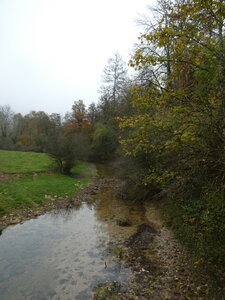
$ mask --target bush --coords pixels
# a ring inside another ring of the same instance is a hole
[[[186,197],[174,199],[170,199],[163,207],[163,211],[169,226],[171,226],[179,239],[192,251],[195,262],[201,266],[218,287],[223,287],[225,282],[225,263],[224,259],[225,247],[225,218],[224,199],[220,192],[214,190],[205,192],[202,196],[197,198],[193,197]]]
[[[113,129],[112,129],[100,122],[95,125],[93,134],[92,139],[92,143],[91,147],[93,159],[99,161],[106,161],[113,157],[114,154],[117,147],[117,138],[115,133]]]

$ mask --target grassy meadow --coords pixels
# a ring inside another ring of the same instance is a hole
[[[82,162],[73,168],[72,172],[76,175],[82,175],[74,178],[60,174],[54,172],[54,161],[47,155],[43,153],[8,151],[0,150],[0,217],[12,213],[19,213],[19,211],[29,207],[30,208],[35,208],[60,197],[65,198],[70,197],[80,190],[90,182],[91,176],[95,174],[95,169],[93,165]]]
[[[11,174],[16,173],[22,174],[36,172],[42,172],[52,170],[54,166],[54,163],[52,159],[47,155],[43,153],[27,152],[12,151],[8,151],[0,150],[0,172]]]

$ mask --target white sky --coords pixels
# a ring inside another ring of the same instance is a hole
[[[92,102],[97,102],[99,97],[98,90],[101,84],[101,73],[109,57],[117,51],[128,61],[129,54],[135,41],[141,30],[135,24],[134,19],[146,12],[146,6],[153,4],[154,0],[45,0],[0,0],[0,105],[9,104],[14,111],[24,114],[34,110],[42,110],[48,113],[58,112],[63,114],[71,108],[74,100],[82,99],[87,106]]]

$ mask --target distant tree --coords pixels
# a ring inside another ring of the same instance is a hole
[[[20,137],[20,145],[27,150],[41,152],[45,152],[45,146],[49,137],[51,133],[52,127],[52,122],[49,117],[45,112],[41,111],[33,111],[28,114],[24,116],[25,124],[24,129]]]
[[[26,123],[24,117],[19,113],[18,113],[14,115],[12,121],[12,133],[11,137],[14,145],[16,150],[17,147],[18,148],[20,148],[20,138],[22,134],[25,129]]]
[[[81,132],[71,133],[66,133],[62,127],[59,128],[50,136],[46,145],[46,151],[55,161],[58,167],[58,171],[63,174],[67,175],[71,175],[71,170],[76,164],[78,160],[86,160],[89,155],[89,139],[87,135]]]
[[[64,123],[64,128],[67,133],[74,133],[80,131],[80,132],[89,131],[89,130],[91,127],[91,125],[85,105],[83,102],[83,100],[77,100],[79,101],[74,101],[74,103],[72,107],[72,111],[71,113],[67,113]]]
[[[90,149],[90,132],[91,124],[89,120],[85,106],[82,100],[77,100],[79,101],[75,101],[72,107],[72,112],[68,112],[65,117],[62,123],[60,116],[56,114],[50,115],[50,120],[52,123],[52,130],[50,135],[46,144],[46,152],[54,159],[57,164],[59,172],[67,175],[71,174],[71,169],[74,167],[78,160],[85,160],[88,158]]]
[[[50,120],[55,126],[60,127],[62,124],[62,119],[60,114],[56,113],[52,113],[49,117]]]
[[[94,132],[93,132],[91,148],[92,152],[92,155],[95,160],[101,161],[105,161],[113,157],[115,151],[117,146],[117,140],[115,131],[111,128],[99,122],[94,126]]]
[[[11,109],[9,105],[4,105],[6,106],[0,106],[0,136],[2,136],[4,138],[8,137],[10,135],[12,127],[12,122],[14,114],[14,113]]]
[[[93,102],[89,105],[88,109],[87,114],[89,120],[91,124],[93,124],[97,121],[99,113],[99,112],[98,108],[94,102]]]
[[[115,101],[119,99],[121,95],[125,85],[127,77],[127,68],[125,63],[122,58],[118,52],[116,52],[113,57],[108,59],[108,63],[107,64],[103,70],[102,80],[103,84],[100,88],[100,91],[102,95],[106,95],[108,99],[108,100]]]
[[[6,106],[0,106],[0,147],[6,149],[12,148],[12,146],[13,142],[12,142],[11,138],[13,127],[13,121],[14,113],[11,109],[9,105],[4,105]]]
[[[72,106],[72,110],[74,114],[78,113],[85,114],[86,112],[86,108],[84,102],[83,104],[83,100],[77,100],[79,101],[74,101],[74,104]]]

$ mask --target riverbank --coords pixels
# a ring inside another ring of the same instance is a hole
[[[95,300],[106,299],[129,299],[144,300],[151,299],[155,300],[162,299],[209,299],[209,289],[207,279],[202,276],[196,271],[189,254],[180,244],[175,238],[171,231],[166,227],[161,218],[158,208],[151,203],[146,203],[145,208],[145,218],[137,224],[135,232],[127,236],[125,241],[119,245],[114,245],[114,252],[123,265],[132,269],[132,275],[129,279],[129,281],[122,284],[117,282],[113,282],[103,283],[96,287],[94,297]],[[127,219],[123,226],[129,226],[129,219]]]
[[[39,216],[49,210],[66,205],[75,194],[79,192],[90,183],[96,174],[96,168],[94,164],[79,161],[71,171],[73,175],[67,176],[56,172],[56,165],[54,160],[45,153],[24,152],[16,151],[6,151],[0,150],[0,231],[3,230],[6,226],[23,222],[26,220]]]
[[[94,202],[92,196],[98,194],[102,188],[108,187],[115,181],[112,179],[97,179],[92,178],[92,180],[88,184],[81,188],[81,190],[74,195],[70,197],[62,198],[64,197],[55,197],[51,195],[45,195],[46,203],[37,206],[32,208],[25,208],[20,210],[14,214],[13,213],[0,217],[0,232],[5,228],[10,225],[15,225],[37,217],[52,210],[67,209],[71,209],[75,207],[79,207],[83,202],[90,203]]]
[[[48,202],[43,206],[33,210],[29,209],[24,210],[22,214],[16,216],[10,215],[2,218],[0,223],[5,226],[13,224],[21,223],[53,210],[57,212],[61,211],[79,210],[83,203],[87,204],[92,208],[96,210],[98,219],[101,223],[106,224],[108,233],[110,240],[104,264],[106,269],[111,268],[111,261],[108,257],[113,256],[114,262],[118,266],[131,270],[129,277],[122,282],[112,281],[103,281],[96,286],[93,290],[93,299],[139,299],[143,300],[152,299],[214,299],[209,297],[209,290],[207,279],[197,273],[189,254],[178,242],[162,220],[159,210],[153,203],[149,202],[144,204],[140,203],[133,203],[119,197],[122,183],[121,181],[108,177],[101,176],[94,179],[92,183],[80,190],[76,195],[65,198],[48,198]]]

